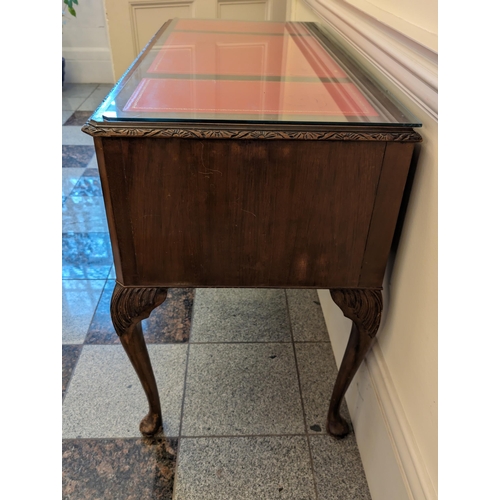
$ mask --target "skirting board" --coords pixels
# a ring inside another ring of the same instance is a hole
[[[65,59],[65,81],[69,83],[114,83],[114,79],[110,53],[109,49],[99,48],[75,47],[73,48],[63,48],[63,56]]]
[[[365,471],[373,500],[433,500],[438,498],[432,485],[398,396],[396,392],[379,346],[376,342],[353,380],[346,394],[346,399],[362,460],[371,464]],[[331,341],[335,359],[339,367],[347,344],[352,322],[344,317],[342,313],[332,300],[328,290],[317,290]]]

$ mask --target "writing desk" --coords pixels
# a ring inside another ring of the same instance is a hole
[[[94,138],[116,270],[116,283],[111,304],[112,322],[146,392],[150,410],[139,426],[142,434],[153,435],[161,426],[161,409],[156,383],[141,329],[141,321],[166,299],[168,287],[239,287],[326,288],[353,326],[348,344],[333,390],[328,416],[328,433],[343,438],[350,430],[339,411],[341,400],[377,334],[382,308],[381,286],[415,143],[422,139],[413,129],[421,124],[359,68],[313,23],[252,22],[175,19],[164,24],[82,129]]]

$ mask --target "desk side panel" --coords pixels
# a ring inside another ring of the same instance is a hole
[[[358,286],[365,287],[376,287],[382,284],[391,244],[394,235],[395,229],[414,149],[414,143],[401,143],[393,142],[387,144],[371,222]]]
[[[115,270],[118,281],[122,282],[123,278],[121,260],[120,247],[125,246],[125,242],[119,245],[117,234],[114,213],[114,206],[111,197],[108,174],[107,174],[105,158],[102,139],[98,137],[94,137],[94,144],[103,193],[104,202],[113,255]]]
[[[357,287],[386,145],[382,142],[215,140],[140,138],[103,139],[108,180],[122,262],[123,284],[133,286],[312,287]]]

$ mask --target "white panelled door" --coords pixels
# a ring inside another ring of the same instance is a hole
[[[286,11],[286,0],[105,0],[105,5],[115,81],[122,75],[142,49],[164,22],[175,17],[183,18],[228,19],[258,21],[268,20],[273,21],[285,21]]]

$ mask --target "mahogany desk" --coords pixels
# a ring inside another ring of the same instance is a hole
[[[94,138],[117,276],[111,307],[112,322],[146,392],[150,410],[139,426],[143,434],[154,434],[161,426],[161,409],[156,383],[142,333],[140,321],[165,300],[168,287],[258,287],[330,289],[332,299],[353,322],[350,339],[333,389],[327,428],[331,435],[343,438],[350,430],[339,412],[341,400],[374,339],[379,326],[382,307],[381,286],[414,147],[422,138],[412,129],[422,125],[357,66],[314,24],[177,19],[164,24],[82,129]]]

